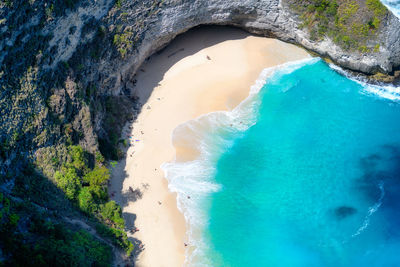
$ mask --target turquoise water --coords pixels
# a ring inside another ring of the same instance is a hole
[[[234,112],[210,114],[183,126],[181,130],[202,129],[203,133],[191,138],[197,139],[198,147],[204,153],[197,161],[164,165],[170,184],[170,189],[177,192],[180,206],[190,224],[190,242],[192,249],[188,256],[188,265],[201,266],[400,266],[400,104],[375,94],[381,92],[382,96],[392,94],[386,90],[357,83],[337,73],[322,61],[312,60],[288,71],[284,68],[275,71],[258,93],[254,93]],[[395,91],[390,98],[398,99]],[[175,135],[184,134],[178,130]]]

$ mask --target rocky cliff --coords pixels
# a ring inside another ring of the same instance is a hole
[[[337,44],[329,37],[317,40],[312,40],[310,33],[306,28],[302,27],[302,19],[290,6],[290,1],[267,0],[257,1],[250,0],[234,1],[217,0],[213,1],[195,0],[187,1],[149,1],[145,3],[125,1],[121,3],[119,7],[114,6],[102,21],[103,24],[114,38],[114,44],[120,52],[120,58],[109,52],[102,55],[102,59],[107,60],[108,65],[103,61],[96,68],[97,72],[102,76],[107,78],[103,80],[104,93],[118,94],[123,87],[130,87],[129,82],[142,62],[149,56],[167,44],[177,35],[199,25],[230,25],[242,28],[250,32],[266,36],[276,37],[282,40],[300,45],[323,56],[327,56],[339,65],[345,68],[370,74],[378,71],[386,73],[390,73],[400,65],[400,22],[397,17],[388,12],[384,17],[376,34],[368,40],[369,46],[380,45],[378,50],[367,52],[363,52],[346,49]],[[59,45],[56,54],[56,60],[52,63],[53,67],[58,60],[68,60],[78,43],[87,42],[88,35],[80,35],[75,32],[72,37],[74,41],[65,45]],[[51,40],[52,44],[66,43],[62,38],[66,39],[70,38],[67,32],[56,36]],[[66,29],[66,20],[62,19],[54,29]],[[103,8],[110,5],[100,1],[95,5]],[[69,15],[69,23],[75,23],[73,15]],[[97,8],[93,7],[92,15],[96,16]]]
[[[304,16],[312,16],[312,12],[304,13],[298,6],[307,6],[324,1],[259,0],[224,1],[184,0],[125,1],[99,0],[91,2],[67,1],[61,1],[2,1],[0,12],[1,17],[0,60],[2,67],[0,83],[3,87],[2,102],[2,124],[0,128],[0,135],[18,135],[18,128],[30,128],[17,118],[30,115],[13,114],[22,110],[15,103],[23,103],[23,100],[15,101],[15,95],[29,95],[31,103],[44,102],[30,106],[25,100],[25,113],[34,112],[38,117],[49,118],[44,106],[59,117],[61,123],[69,121],[85,136],[92,135],[86,141],[85,146],[92,151],[96,149],[95,134],[103,134],[103,114],[92,112],[91,116],[101,116],[94,119],[94,132],[86,127],[79,125],[85,114],[81,113],[79,121],[73,123],[72,119],[84,105],[75,92],[84,91],[90,101],[98,97],[125,95],[132,89],[135,72],[146,58],[166,45],[177,35],[199,25],[230,25],[239,27],[253,33],[273,37],[302,46],[324,57],[328,57],[342,67],[368,74],[378,72],[391,73],[400,66],[400,21],[388,11],[379,17],[379,26],[370,24],[362,44],[358,44],[358,49],[351,49],[340,42],[336,42],[333,35],[339,35],[342,29],[338,28],[336,33],[324,34],[323,38],[315,38],[309,27],[304,27]],[[366,3],[362,0],[353,1],[341,0],[336,8],[340,11],[341,5]],[[44,136],[36,137],[36,142],[40,147],[50,140]],[[368,13],[364,11],[350,15],[360,17],[368,17]],[[15,87],[25,90],[24,94],[16,92]],[[39,87],[30,93],[28,87]],[[7,92],[7,88],[13,88],[12,92]]]
[[[75,216],[77,207],[87,216],[111,227],[113,232],[122,230],[109,218],[105,218],[102,211],[107,200],[94,197],[97,193],[91,192],[85,177],[103,172],[102,177],[107,177],[101,153],[108,159],[117,159],[123,155],[118,148],[120,144],[119,132],[125,121],[133,119],[141,106],[131,94],[134,84],[134,77],[141,64],[151,55],[161,49],[179,34],[199,25],[229,25],[242,28],[252,33],[276,38],[299,45],[333,61],[342,67],[368,74],[379,72],[391,74],[400,67],[400,21],[380,5],[378,0],[229,0],[151,0],[147,1],[109,0],[81,1],[77,0],[0,0],[0,176],[1,180],[0,193],[16,201],[34,202],[41,216],[65,224],[56,211],[62,207]],[[22,236],[28,241],[27,231],[32,239],[44,231],[32,233],[28,231],[26,224],[33,208],[14,213],[25,219],[14,222],[12,230],[16,233],[15,238]],[[74,205],[70,208],[64,201],[66,190],[71,193],[70,184],[61,183],[65,177],[74,182],[75,193],[69,197]],[[118,231],[119,244],[126,248],[131,249]],[[4,225],[11,227],[5,216],[0,221],[0,235]],[[88,200],[93,201],[94,208],[88,212]],[[15,256],[10,249],[1,255]],[[46,184],[46,179],[51,180],[52,184]],[[99,186],[104,189],[104,180]],[[77,195],[88,199],[77,199]],[[4,233],[12,231],[7,228]]]

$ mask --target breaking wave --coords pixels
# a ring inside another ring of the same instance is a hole
[[[210,204],[207,197],[211,194],[220,191],[222,186],[214,181],[214,177],[216,170],[216,163],[222,153],[232,146],[235,139],[256,123],[258,109],[260,102],[258,94],[265,84],[267,79],[278,79],[306,65],[318,62],[320,58],[308,58],[303,60],[290,62],[274,67],[264,69],[250,90],[249,96],[235,108],[230,111],[220,111],[209,113],[179,125],[174,131],[172,137],[173,144],[177,141],[192,144],[198,152],[198,157],[193,160],[181,162],[176,160],[172,162],[164,163],[161,167],[165,173],[170,191],[177,193],[178,208],[184,215],[188,226],[188,239],[189,247],[186,251],[186,265],[209,266],[213,263],[207,261],[205,253],[207,246],[203,233],[208,223],[208,208]]]

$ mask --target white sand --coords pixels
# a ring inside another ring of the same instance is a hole
[[[301,48],[273,39],[252,36],[237,29],[216,27],[196,29],[176,38],[167,48],[143,65],[137,76],[137,83],[133,95],[137,95],[144,104],[142,110],[131,131],[135,146],[129,148],[126,159],[119,163],[114,172],[110,192],[116,192],[113,198],[122,204],[128,227],[131,227],[136,213],[135,226],[141,231],[129,235],[142,241],[145,249],[140,255],[137,265],[147,267],[182,266],[185,258],[185,243],[186,224],[183,216],[177,209],[176,196],[167,190],[167,182],[160,167],[162,163],[175,160],[176,152],[171,140],[171,134],[178,125],[206,113],[219,110],[231,110],[247,97],[251,86],[264,68],[309,57],[308,53]],[[143,197],[135,201],[124,201],[123,195],[129,191],[129,187],[143,191]],[[178,159],[183,160],[195,157],[196,153],[185,151],[178,151]]]

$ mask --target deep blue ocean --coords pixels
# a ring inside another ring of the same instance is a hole
[[[347,78],[319,59],[312,59],[301,62],[292,63],[273,69],[265,70],[245,101],[233,111],[211,113],[177,127],[174,138],[185,138],[193,142],[202,154],[195,161],[164,164],[170,189],[178,193],[178,202],[189,223],[190,248],[187,256],[188,266],[371,266],[400,266],[400,101],[399,90],[393,87],[372,86]]]

